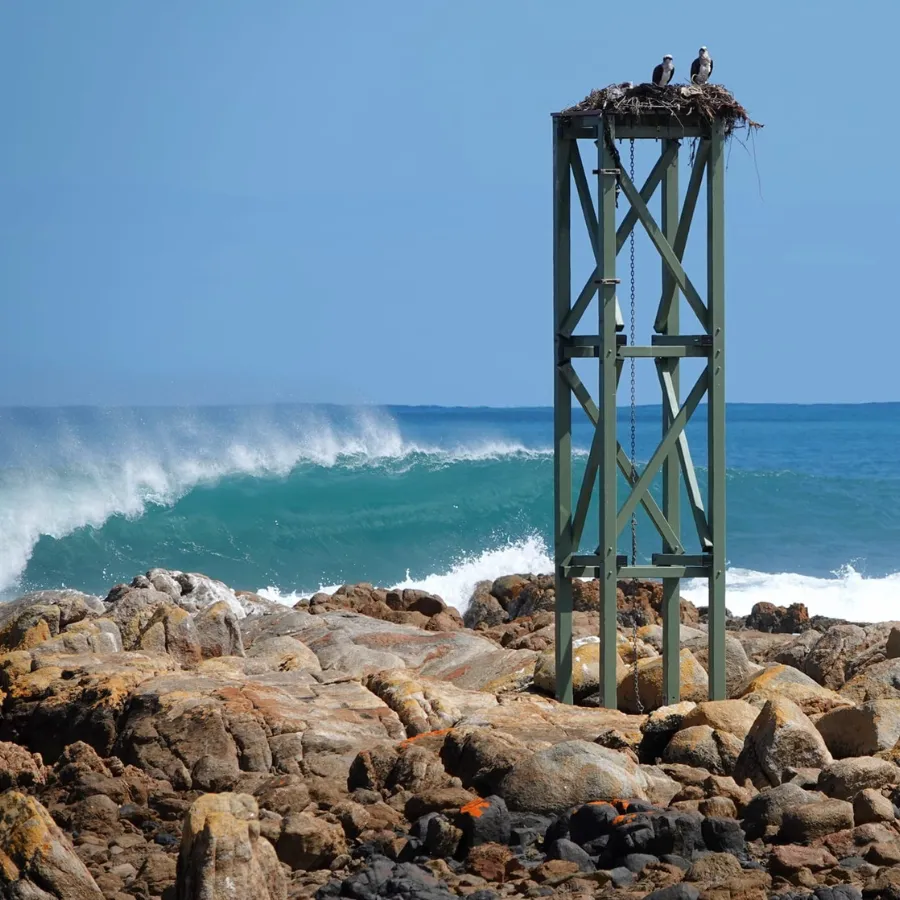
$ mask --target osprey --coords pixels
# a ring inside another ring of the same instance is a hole
[[[675,70],[672,56],[667,54],[663,57],[663,61],[654,68],[652,76],[653,85],[664,86],[668,84],[674,76]]]
[[[705,84],[708,82],[713,70],[713,61],[708,52],[706,47],[702,46],[699,51],[699,56],[693,62],[691,68],[691,82],[694,84]]]

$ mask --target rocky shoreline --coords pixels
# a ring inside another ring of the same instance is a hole
[[[98,599],[72,590],[32,593],[0,608],[0,896],[23,900],[215,900],[317,898],[432,900],[560,896],[668,900],[900,898],[900,627],[810,618],[805,608],[758,605],[748,618],[730,619],[727,639],[728,701],[706,702],[705,611],[682,601],[682,703],[662,708],[660,588],[649,583],[619,585],[619,710],[598,709],[597,585],[588,581],[575,586],[575,707],[553,701],[553,583],[547,576],[512,575],[478,585],[464,617],[431,594],[354,585],[287,607],[200,576],[156,569]]]

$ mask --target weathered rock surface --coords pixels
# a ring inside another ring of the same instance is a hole
[[[681,723],[681,729],[699,725],[706,725],[716,730],[729,733],[742,740],[747,736],[760,713],[760,709],[742,700],[727,700],[723,701],[703,701],[685,715]]]
[[[140,653],[123,653],[101,656],[90,654],[42,654],[36,650],[18,651],[0,658],[0,685],[6,696],[4,714],[0,724],[0,739],[20,744],[51,762],[57,758],[67,744],[82,740],[92,745],[104,756],[110,755],[118,733],[119,723],[134,688],[148,679],[177,669],[177,664],[170,656]]]
[[[889,699],[900,699],[900,659],[889,659],[883,662],[873,665],[856,675],[844,684],[840,690],[841,696],[854,703],[861,704],[871,701]]]
[[[395,713],[362,685],[348,681],[321,685],[305,670],[264,674],[251,680],[180,673],[144,682],[133,692],[117,746],[122,758],[185,789],[228,790],[238,783],[241,772],[299,774],[345,782],[350,764],[361,749],[380,742],[401,740],[407,735]]]
[[[856,707],[839,708],[827,713],[817,720],[816,726],[832,754],[836,758],[870,755],[893,748],[900,738],[900,699],[888,699],[868,702]]]
[[[659,585],[619,585],[620,691],[634,694],[629,666],[637,659],[641,698],[650,715],[597,708],[596,582],[578,582],[574,622],[578,708],[553,701],[553,584],[548,576],[511,576],[478,586],[479,605],[466,621],[432,594],[353,585],[287,608],[199,575],[154,569],[111,591],[105,602],[72,592],[44,593],[0,608],[0,790],[0,802],[27,790],[75,845],[64,848],[82,867],[85,896],[118,899],[254,897],[432,900],[550,895],[643,897],[669,893],[712,900],[830,891],[825,900],[850,880],[872,893],[900,863],[895,804],[900,797],[899,697],[857,704],[851,693],[892,691],[891,623],[859,626],[817,618],[802,635],[748,631],[740,619],[729,618],[726,652],[728,691],[741,699],[707,702],[706,626],[694,608],[684,604],[682,678],[686,702],[661,709]],[[0,833],[0,870],[18,873],[24,900],[58,896],[18,861]],[[632,620],[640,630],[635,650],[630,631]]]
[[[832,762],[832,757],[818,731],[796,703],[786,698],[782,697],[767,701],[745,739],[744,746],[734,770],[736,780],[750,779],[757,787],[781,784],[785,771],[790,767],[803,767],[820,768]]]
[[[409,668],[422,676],[445,680],[461,688],[490,691],[519,686],[532,677],[536,654],[530,651],[503,650],[491,641],[469,631],[429,632],[413,626],[396,624],[348,612],[332,612],[316,615],[300,610],[280,609],[264,615],[251,617],[244,625],[245,642],[252,644],[258,636],[292,635],[316,653],[324,671],[338,671],[359,678],[387,669]]]
[[[486,692],[464,690],[446,682],[415,675],[404,669],[382,671],[367,677],[364,681],[365,686],[397,714],[410,736],[452,727],[468,715],[497,707],[498,701],[494,695]]]
[[[55,823],[48,812],[37,800],[15,791],[10,791],[0,796],[0,884],[3,896],[19,900],[45,900],[52,897],[61,900],[101,900],[103,895],[84,864],[75,853],[69,840]]]
[[[662,656],[648,659],[640,659],[637,664],[637,681],[641,705],[645,711],[657,709],[664,704]],[[685,649],[680,652],[679,659],[681,694],[682,700],[699,702],[709,698],[708,675],[690,651]],[[638,712],[638,705],[635,693],[635,680],[629,667],[624,673],[618,684],[618,708],[631,713]]]
[[[738,696],[750,703],[761,706],[768,700],[782,697],[792,700],[808,715],[827,712],[835,708],[853,705],[854,701],[818,684],[807,675],[789,666],[781,665],[772,665],[753,677],[739,689]]]
[[[725,647],[726,691],[729,698],[735,697],[746,681],[762,671],[761,667],[749,659],[743,646],[738,639],[726,633]],[[708,635],[683,641],[682,646],[692,651],[699,664],[708,671],[709,652],[708,647]]]
[[[574,698],[578,701],[597,692],[600,686],[600,639],[595,636],[574,639],[573,646],[572,678]],[[537,660],[534,672],[534,686],[552,696],[555,692],[556,683],[555,660],[555,651],[551,648],[540,655]],[[623,678],[627,670],[625,665],[617,654],[617,674]]]
[[[678,785],[654,767],[638,766],[624,754],[584,741],[566,741],[535,753],[515,765],[501,783],[499,792],[511,809],[526,812],[561,812],[578,804],[621,797],[633,797],[666,804],[677,791]]]
[[[682,728],[671,738],[662,756],[663,763],[680,764],[705,769],[712,774],[729,775],[734,772],[737,761],[743,749],[743,741],[728,732],[715,730],[708,725],[702,724]]]
[[[177,900],[230,900],[234,898],[254,898],[258,900],[286,900],[287,884],[273,847],[260,833],[257,802],[247,794],[204,794],[193,803],[185,820],[178,863],[176,893]]]
[[[831,797],[847,800],[852,800],[861,791],[867,788],[877,789],[900,784],[900,768],[888,761],[866,757],[841,759],[824,767],[820,775],[818,786],[821,791]]]
[[[805,630],[809,624],[809,616],[808,611],[804,604],[796,603],[786,608],[776,606],[770,603],[762,602],[754,605],[745,623],[746,628],[763,632],[791,634]]]

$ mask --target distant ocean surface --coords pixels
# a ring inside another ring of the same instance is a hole
[[[552,411],[548,409],[274,407],[177,409],[0,409],[0,597],[8,598],[30,590],[67,586],[102,595],[113,585],[155,565],[204,573],[237,587],[287,599],[346,582],[367,581],[386,586],[422,586],[463,609],[477,580],[518,572],[549,572],[553,509]],[[811,612],[868,621],[900,618],[900,404],[846,406],[737,405],[728,407],[728,608],[742,615],[757,601],[806,602]],[[659,436],[660,409],[642,406],[638,411],[637,459],[647,461]],[[705,480],[705,436],[701,418],[688,432],[701,480]],[[639,522],[639,555],[646,560],[660,548],[651,524]],[[584,466],[590,431],[576,416],[577,475]],[[703,584],[687,583],[684,595],[705,604]],[[628,413],[621,410],[621,437],[625,440]],[[693,527],[685,515],[684,534]]]

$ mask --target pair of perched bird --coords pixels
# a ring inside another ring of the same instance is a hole
[[[713,61],[708,52],[707,47],[704,46],[700,48],[698,57],[692,63],[690,72],[692,84],[706,84],[709,80],[713,70]],[[675,68],[672,56],[668,54],[663,57],[663,61],[654,68],[652,78],[653,85],[664,86],[670,83],[675,73]]]

